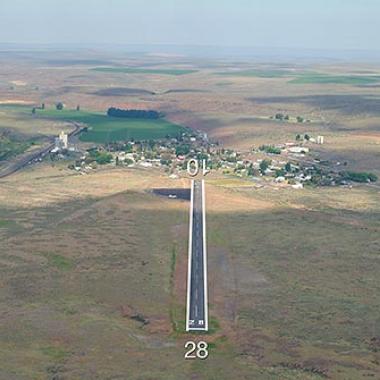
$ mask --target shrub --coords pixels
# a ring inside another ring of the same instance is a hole
[[[348,180],[355,182],[361,183],[370,182],[375,182],[379,179],[378,178],[374,173],[362,172],[357,172],[348,171],[340,173],[342,174],[343,179]]]
[[[263,160],[260,164],[260,170],[262,174],[265,174],[265,172],[269,167],[271,163],[271,161],[269,160]]]
[[[176,154],[177,156],[182,155],[187,155],[190,151],[190,146],[186,144],[182,144],[184,145],[178,145],[176,148]]]
[[[259,147],[259,150],[264,151],[267,153],[276,154],[281,154],[281,149],[276,147],[272,145],[263,145]]]

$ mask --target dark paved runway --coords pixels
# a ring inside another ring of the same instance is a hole
[[[207,261],[204,233],[203,197],[203,193],[202,189],[204,185],[203,181],[194,180],[193,191],[193,199],[192,222],[192,228],[190,228],[192,235],[191,243],[189,247],[189,268],[188,297],[188,311],[187,330],[208,330],[207,293]]]

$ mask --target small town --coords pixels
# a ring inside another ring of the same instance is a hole
[[[237,177],[253,181],[257,189],[266,186],[278,187],[290,187],[294,189],[301,189],[305,186],[340,186],[351,187],[353,182],[364,183],[376,182],[378,178],[375,174],[363,172],[352,172],[345,170],[347,162],[332,162],[322,159],[313,150],[314,145],[323,145],[326,138],[322,135],[314,136],[297,134],[292,142],[285,142],[283,144],[254,146],[250,151],[237,151],[221,147],[217,142],[211,142],[205,132],[189,130],[183,133],[177,138],[168,138],[160,140],[116,142],[103,145],[95,145],[85,150],[69,143],[68,135],[62,131],[55,140],[55,146],[50,152],[51,160],[70,160],[69,169],[74,170],[84,175],[100,167],[122,167],[131,168],[135,167],[160,169],[167,173],[169,177],[175,179],[184,174],[189,160],[195,158],[199,160],[205,160],[207,168],[229,177]]]

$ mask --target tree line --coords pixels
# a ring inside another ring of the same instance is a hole
[[[113,107],[112,107],[108,109],[107,114],[109,116],[123,118],[145,119],[158,119],[163,116],[161,113],[153,110],[148,110],[126,109],[121,109]]]

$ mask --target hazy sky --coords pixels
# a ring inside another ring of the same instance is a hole
[[[272,47],[289,47],[335,49],[357,49],[380,50],[380,0],[32,0],[0,0],[0,42],[25,43],[85,43],[152,44],[210,45]]]

